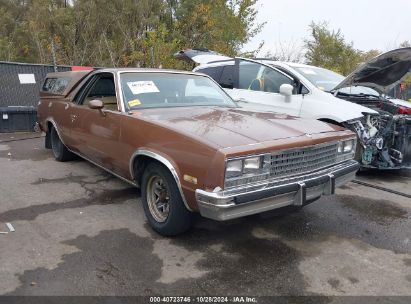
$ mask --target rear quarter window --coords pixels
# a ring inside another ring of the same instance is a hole
[[[70,78],[66,77],[61,77],[57,78],[46,78],[43,85],[42,90],[44,92],[59,95],[63,94],[70,80]]]
[[[199,70],[198,71],[198,72],[203,73],[209,76],[215,80],[217,82],[219,82],[222,70],[223,70],[223,67],[219,67],[221,66],[217,67],[214,67],[206,68]]]
[[[226,65],[228,66],[224,66],[221,77],[219,82],[220,86],[224,88],[233,89],[234,87],[234,72],[235,68],[234,65]]]

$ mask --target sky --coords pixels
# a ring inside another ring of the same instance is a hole
[[[411,0],[259,0],[256,6],[258,10],[258,22],[267,22],[261,33],[251,39],[249,43],[244,46],[243,51],[251,51],[257,48],[261,41],[265,41],[265,45],[260,53],[261,56],[268,51],[275,51],[280,41],[285,48],[292,48],[303,45],[303,40],[310,35],[308,27],[312,20],[316,22],[325,21],[329,22],[330,29],[340,29],[346,40],[353,43],[355,48],[365,51],[372,49],[377,49],[381,51],[387,51],[396,47],[405,40],[411,41]]]

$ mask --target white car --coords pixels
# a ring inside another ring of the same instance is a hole
[[[401,113],[391,113],[392,119],[388,121],[378,106],[382,102],[386,102],[387,98],[378,98],[378,104],[373,100],[362,103],[355,98],[362,97],[386,90],[407,74],[411,67],[411,49],[394,53],[384,54],[371,61],[346,78],[341,75],[325,69],[303,64],[283,62],[261,59],[232,58],[204,49],[191,49],[181,51],[176,54],[177,58],[193,61],[198,64],[193,71],[204,73],[210,76],[223,87],[232,98],[238,101],[240,106],[252,110],[279,112],[301,117],[316,119],[344,126],[357,133],[360,143],[357,157],[364,167],[387,169],[411,167],[411,119],[407,112]],[[397,130],[391,120],[395,120],[402,127]],[[380,76],[381,80],[374,76]]]

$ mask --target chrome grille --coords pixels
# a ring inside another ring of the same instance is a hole
[[[271,161],[270,176],[275,178],[287,176],[287,177],[306,173],[330,166],[336,163],[337,153],[337,143],[328,144],[324,144],[282,151],[273,152],[271,156]]]

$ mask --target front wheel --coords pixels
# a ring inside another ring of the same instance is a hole
[[[185,232],[191,227],[193,220],[193,215],[185,206],[176,183],[168,169],[158,163],[150,163],[145,170],[142,178],[141,189],[143,208],[148,221],[152,228],[160,234],[166,236],[173,236]]]

